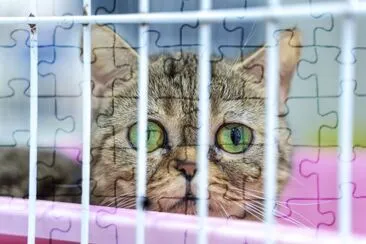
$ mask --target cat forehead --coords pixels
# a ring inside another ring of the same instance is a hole
[[[185,98],[198,99],[198,72],[199,58],[196,54],[190,53],[181,53],[173,55],[160,55],[158,58],[152,59],[149,70],[149,93],[151,97],[178,98]],[[225,60],[211,62],[211,89],[210,91],[213,97],[224,96],[223,98],[228,100],[242,98],[249,96],[259,96],[258,91],[251,85],[253,77],[248,74],[240,73],[232,68],[234,66]]]

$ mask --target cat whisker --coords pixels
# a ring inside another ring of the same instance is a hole
[[[220,217],[225,217],[225,213],[221,210],[223,209],[218,208],[220,209],[217,209],[220,215]]]
[[[238,204],[236,204],[240,207],[246,212],[248,213],[257,219],[257,220],[262,221],[263,219],[263,214],[257,211],[250,208],[247,209],[242,206]]]
[[[314,227],[315,229],[316,225],[308,219],[303,215],[296,211],[292,209],[291,208],[291,212],[298,216],[303,220],[309,224],[313,227]],[[287,209],[289,208],[288,203],[289,202],[278,202],[280,201],[276,202],[276,205],[283,207]],[[277,207],[275,210],[277,215],[282,216],[286,216],[286,214],[282,213]],[[289,204],[292,205],[306,205],[304,206],[310,205],[314,205],[318,203],[311,204]],[[263,207],[264,207],[264,204],[261,202],[256,202]],[[292,219],[289,217],[285,219]]]
[[[128,208],[125,206],[135,206],[136,204],[136,203],[135,199],[129,199],[125,200],[123,199],[117,203],[116,206],[117,206],[121,208]]]
[[[121,201],[122,200],[127,200],[131,199],[131,201],[136,199],[135,198],[133,195],[129,195],[132,193],[133,194],[135,193],[133,192],[129,193],[126,193],[122,195],[108,198],[106,200],[102,201],[101,205],[109,207],[114,204],[115,204],[115,202],[117,207],[117,202]]]
[[[248,209],[249,213],[251,211],[257,212],[255,213],[260,214],[261,217],[264,217],[264,209],[261,207],[254,204],[247,204]],[[287,220],[296,226],[298,226],[302,228],[310,230],[310,228],[304,224],[290,217],[285,220]],[[275,210],[274,211],[278,213],[280,211]]]
[[[294,224],[300,226],[304,228],[308,229],[310,228],[303,223],[291,217],[284,218]],[[260,202],[259,201],[257,205],[251,204],[249,204],[250,207],[254,207],[262,211],[264,211],[264,204]],[[315,227],[315,226],[312,222],[307,219],[302,215],[298,213],[297,212],[292,210],[292,212],[298,215],[299,216],[313,227]],[[283,216],[286,215],[277,209],[274,209],[274,214],[276,214],[278,216]]]
[[[121,195],[121,196],[108,197],[104,198],[104,200],[100,203],[103,205],[104,205],[112,201],[117,201],[115,200],[119,199],[123,197],[127,197],[125,195]]]
[[[255,206],[250,204],[246,204],[247,209],[246,207],[245,210],[251,212],[249,211],[253,211],[259,215],[262,219],[263,221],[264,216],[264,212],[260,209]]]
[[[244,47],[247,46],[248,43],[254,35],[255,32],[254,32],[256,25],[256,23],[253,23],[249,34],[247,38],[247,39],[243,45]]]
[[[223,210],[226,217],[227,218],[229,218],[229,215],[225,209],[221,202],[218,202],[218,204],[222,210]]]

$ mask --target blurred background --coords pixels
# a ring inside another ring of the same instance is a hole
[[[289,132],[293,137],[292,144],[296,146],[323,147],[333,147],[337,145],[338,108],[339,96],[342,91],[340,87],[341,47],[341,21],[328,13],[300,18],[293,17],[279,22],[280,28],[291,28],[295,26],[303,32],[303,46],[302,57],[293,81],[290,96],[287,102],[288,119],[290,124]],[[82,119],[81,101],[82,65],[79,57],[80,53],[81,24],[43,24],[38,26],[39,36],[39,145],[43,147],[61,147],[77,150],[81,143]],[[26,145],[29,138],[29,70],[30,66],[29,43],[29,26],[20,24],[0,25],[0,146]],[[218,57],[235,58],[249,53],[264,43],[265,34],[264,23],[247,21],[243,18],[240,22],[224,22],[212,25],[212,52]],[[150,53],[173,52],[184,50],[196,50],[198,46],[198,23],[182,24],[158,24],[150,25]],[[365,111],[366,97],[365,67],[366,61],[366,33],[359,30],[354,52],[357,75],[355,83],[355,122],[354,145],[366,147],[366,115]],[[38,16],[82,15],[82,0],[38,0]],[[138,12],[138,0],[92,0],[93,15]],[[199,0],[155,0],[150,3],[151,12],[172,11],[190,11],[199,9]],[[0,16],[30,16],[29,5],[27,0],[0,0]],[[265,0],[213,0],[214,9],[237,8],[248,8],[266,5]],[[133,24],[120,24],[115,26],[117,32],[135,48],[138,49],[138,26]],[[285,0],[282,4],[305,4],[310,7],[321,1],[303,0]],[[358,24],[365,20],[360,18]]]

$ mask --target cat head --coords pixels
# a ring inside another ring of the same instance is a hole
[[[266,48],[262,47],[241,61],[222,60],[211,64],[212,73],[210,91],[210,101],[208,170],[209,180],[208,185],[209,215],[252,219],[261,218],[264,197],[263,178],[265,143],[265,90]],[[197,180],[197,172],[198,100],[198,84],[197,73],[199,56],[191,53],[180,53],[172,55],[161,55],[151,58],[149,66],[148,101],[147,181],[146,210],[191,214],[196,214]],[[92,30],[92,71],[94,118],[92,145],[92,172],[93,188],[91,197],[92,203],[125,208],[135,208],[137,145],[137,117],[138,89],[137,67],[138,55],[127,43],[107,27],[94,26]],[[283,111],[293,74],[300,56],[300,33],[296,30],[285,30],[278,35],[280,74],[279,114]],[[279,194],[287,182],[291,170],[289,137],[285,130],[279,130],[278,139],[277,193]],[[284,116],[279,116],[279,128],[287,128]]]

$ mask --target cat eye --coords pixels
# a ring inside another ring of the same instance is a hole
[[[251,129],[243,124],[235,123],[228,123],[230,124],[225,124],[220,127],[216,134],[216,143],[219,148],[229,153],[234,154],[242,153],[246,151],[249,147],[251,143],[253,138],[253,134]]]
[[[147,152],[149,153],[154,151],[164,146],[166,138],[166,134],[164,130],[161,125],[153,121],[148,121],[147,136]],[[128,133],[128,139],[131,145],[134,149],[137,149],[137,123],[136,123],[130,127]]]

